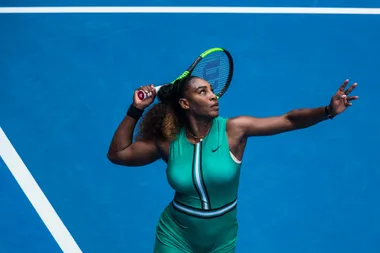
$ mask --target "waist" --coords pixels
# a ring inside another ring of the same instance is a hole
[[[236,209],[237,205],[237,198],[230,202],[222,206],[215,208],[205,208],[202,204],[202,207],[200,208],[195,207],[187,205],[183,203],[182,203],[175,198],[174,198],[172,202],[171,203],[172,206],[175,210],[188,215],[195,217],[207,219],[219,217],[224,215]]]

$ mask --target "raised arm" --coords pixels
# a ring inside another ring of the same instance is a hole
[[[139,141],[133,142],[133,134],[136,124],[144,109],[152,103],[155,96],[155,92],[153,86],[141,87],[148,92],[152,92],[153,96],[143,101],[139,100],[136,90],[134,94],[133,103],[125,116],[119,125],[112,138],[107,155],[108,159],[113,163],[120,165],[131,166],[142,166],[154,162],[160,158],[160,151],[156,144],[152,141]]]
[[[329,118],[332,118],[346,110],[350,106],[352,105],[351,101],[358,99],[358,96],[348,96],[357,85],[356,82],[345,91],[348,81],[347,79],[340,87],[334,96],[332,97],[328,106],[323,106],[315,108],[298,109],[292,110],[285,114],[280,116],[262,118],[258,118],[247,116],[243,116],[232,118],[229,122],[229,129],[235,129],[234,132],[240,132],[240,135],[248,137],[253,136],[260,136],[273,135],[285,132],[309,127],[314,125]]]

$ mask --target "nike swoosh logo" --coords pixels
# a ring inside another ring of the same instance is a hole
[[[221,146],[221,145],[216,148],[217,149],[212,149],[212,152],[216,152]]]

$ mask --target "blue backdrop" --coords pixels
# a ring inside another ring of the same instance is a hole
[[[376,94],[380,93],[378,77],[380,62],[380,15],[374,15],[186,14],[1,14],[0,19],[0,124],[20,156],[83,252],[152,252],[155,228],[160,212],[172,198],[173,193],[166,181],[164,162],[157,162],[146,167],[128,168],[112,165],[105,156],[113,134],[131,102],[133,89],[145,84],[166,82],[181,73],[199,53],[210,47],[224,47],[231,52],[235,61],[235,73],[232,85],[221,101],[221,114],[226,117],[239,115],[266,116],[279,115],[292,109],[326,105],[346,77],[359,84],[354,94],[361,96],[355,105],[337,118],[307,129],[271,137],[251,138],[245,153],[239,196],[239,229],[238,252],[285,253],[316,252],[376,253],[380,251],[379,163],[380,115]],[[61,252],[57,244],[4,163],[0,159],[0,252],[22,253],[27,252]],[[380,7],[380,1],[344,1],[304,1],[292,0],[285,6],[327,7]],[[130,1],[132,5],[178,5],[175,1]],[[123,1],[84,1],[82,5],[122,5]],[[76,1],[60,1],[56,6],[80,4]],[[184,6],[202,4],[202,1],[182,1]],[[47,1],[32,1],[35,6],[52,5]],[[252,2],[239,0],[234,5],[247,6]],[[19,1],[14,6],[30,6],[31,2]],[[267,1],[257,1],[254,6],[264,6]],[[218,5],[231,5],[229,1],[218,1]],[[283,1],[274,1],[271,5],[278,6]],[[11,5],[0,0],[2,7]]]

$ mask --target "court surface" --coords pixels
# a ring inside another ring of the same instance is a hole
[[[360,253],[380,253],[380,166],[380,115],[377,95],[380,91],[378,74],[380,70],[380,15],[296,14],[133,13],[1,13],[0,18],[0,153],[0,253],[83,252],[90,253],[152,252],[156,223],[162,210],[172,198],[173,192],[167,183],[164,162],[158,162],[141,168],[125,168],[111,164],[105,156],[112,136],[132,100],[132,92],[141,85],[171,81],[191,63],[199,53],[211,47],[224,47],[230,51],[235,61],[235,73],[231,87],[220,102],[222,116],[250,115],[259,117],[283,114],[291,109],[326,105],[346,77],[359,85],[354,93],[360,97],[354,106],[338,117],[307,129],[270,137],[251,138],[245,152],[239,195],[239,235],[237,252],[283,253]],[[380,1],[289,1],[255,2],[238,0],[232,5],[230,1],[221,1],[207,6],[271,7],[337,7],[380,8]],[[1,7],[52,6],[122,6],[124,1],[67,1],[52,5],[47,1],[22,1],[15,4],[0,0]],[[130,6],[204,6],[203,1],[151,1],[128,1]]]

